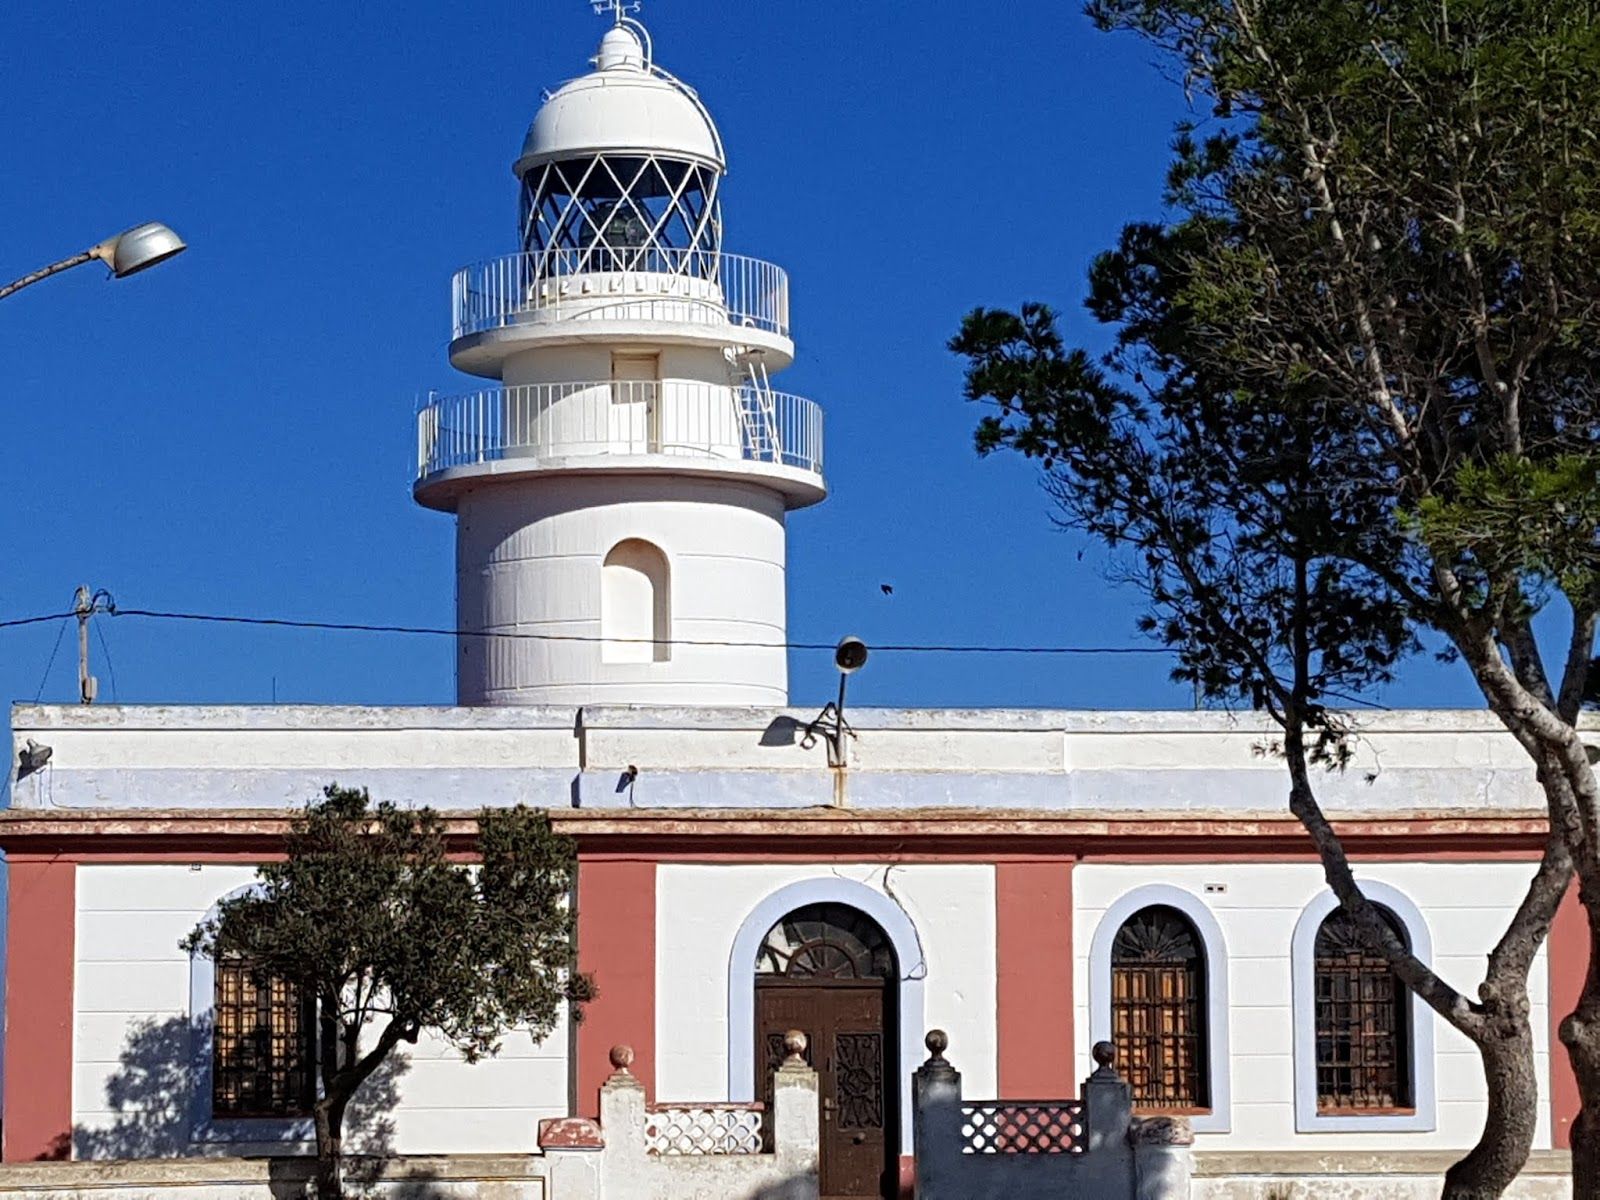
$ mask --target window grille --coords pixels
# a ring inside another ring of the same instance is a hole
[[[757,955],[757,975],[838,979],[894,979],[897,975],[893,949],[885,933],[869,918],[849,906],[825,903],[802,907],[787,915],[770,930]]]
[[[1408,994],[1357,924],[1343,909],[1337,909],[1322,922],[1315,941],[1314,966],[1317,1101],[1319,1112],[1386,1111],[1412,1107]],[[1404,930],[1390,912],[1380,909],[1391,929],[1405,943]]]
[[[245,962],[235,959],[215,963],[212,1115],[230,1118],[270,1118],[308,1116],[315,1098],[312,1049],[315,1024],[315,1002],[290,981],[258,975]]]
[[[1112,946],[1111,1036],[1118,1049],[1119,1067],[1130,1085],[1135,1105],[1143,1109],[1201,1109],[1209,1107],[1207,1012],[1205,996],[1206,966],[1198,934],[1184,914],[1168,906],[1151,906],[1133,914],[1118,931]]]

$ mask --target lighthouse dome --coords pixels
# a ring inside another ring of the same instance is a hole
[[[633,153],[691,160],[722,170],[726,165],[720,135],[695,91],[652,64],[647,46],[629,24],[619,24],[604,35],[593,71],[566,84],[549,97],[532,122],[514,170],[520,176],[545,163],[600,154]]]

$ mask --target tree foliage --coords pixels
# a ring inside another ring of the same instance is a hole
[[[1389,939],[1384,952],[1404,980],[1478,1045],[1491,1080],[1486,1138],[1446,1180],[1449,1196],[1497,1196],[1521,1166],[1534,1133],[1527,972],[1575,863],[1593,928],[1600,928],[1600,793],[1575,723],[1589,680],[1600,601],[1600,484],[1594,327],[1600,310],[1600,27],[1595,5],[1577,0],[1093,0],[1088,11],[1106,29],[1129,30],[1156,44],[1200,111],[1175,138],[1163,221],[1132,225],[1091,270],[1089,310],[1117,332],[1107,357],[1065,346],[1049,309],[973,313],[953,347],[968,358],[968,396],[996,406],[978,427],[979,450],[1011,449],[1037,461],[1065,519],[1115,546],[1149,601],[1144,627],[1178,651],[1179,673],[1211,697],[1265,708],[1284,726],[1291,806],[1313,835],[1339,899],[1382,941],[1305,767],[1320,754],[1337,762],[1347,723],[1330,705],[1389,680],[1426,630],[1460,658],[1539,774],[1554,831],[1527,897],[1494,950],[1476,999],[1456,993]],[[1600,974],[1564,1029],[1585,1101],[1575,1132],[1575,1194],[1600,1195]],[[1571,618],[1553,644],[1539,615],[1559,596]]]
[[[574,973],[574,917],[568,902],[577,864],[572,841],[554,833],[545,814],[522,808],[481,812],[472,864],[453,852],[444,820],[431,810],[372,803],[366,790],[332,787],[295,818],[282,860],[259,867],[256,887],[222,901],[216,913],[188,936],[187,950],[246,961],[261,977],[289,980],[317,1001],[319,1097],[315,1108],[322,1195],[340,1195],[339,1161],[345,1112],[354,1094],[400,1043],[415,1043],[425,1031],[452,1044],[469,1063],[496,1053],[509,1030],[524,1030],[537,1040],[550,1035],[565,1005],[580,1004],[593,994],[589,979]]]

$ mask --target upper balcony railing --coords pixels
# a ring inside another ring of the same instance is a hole
[[[787,338],[789,334],[788,277],[780,267],[756,259],[697,250],[619,249],[598,246],[587,249],[552,249],[501,257],[461,269],[453,279],[453,340],[515,324],[578,319],[655,320],[750,328]]]
[[[418,409],[418,481],[449,469],[502,460],[664,455],[694,459],[773,464],[822,475],[822,409],[809,399],[753,387],[686,381],[606,381],[512,386],[447,397],[431,397]]]

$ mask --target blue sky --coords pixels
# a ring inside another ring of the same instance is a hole
[[[544,89],[583,71],[605,24],[580,0],[397,0],[388,4],[35,3],[7,12],[8,69],[0,75],[0,277],[14,277],[144,219],[167,220],[192,243],[189,254],[126,282],[83,267],[0,303],[0,356],[11,500],[0,512],[0,618],[65,609],[78,582],[111,589],[122,606],[453,626],[452,521],[410,502],[411,407],[419,390],[465,390],[446,360],[449,276],[458,266],[515,249],[516,187],[508,169]],[[1139,42],[1097,34],[1072,2],[931,0],[919,7],[815,0],[738,5],[658,0],[644,9],[662,64],[699,88],[721,126],[733,166],[724,194],[729,250],[772,260],[791,272],[799,362],[780,382],[826,407],[830,500],[790,521],[790,637],[799,641],[968,642],[1134,645],[1138,596],[1106,581],[1102,557],[1054,527],[1030,468],[1012,457],[976,458],[958,364],[943,347],[968,308],[1042,298],[1066,310],[1075,333],[1100,341],[1080,307],[1086,266],[1127,220],[1155,215],[1170,127],[1186,110]],[[100,667],[102,698],[133,702],[448,703],[454,694],[449,640],[162,625],[125,618],[104,623],[114,672]],[[880,655],[851,687],[858,705],[1183,707],[1161,658],[1036,659]],[[76,691],[72,633],[45,674],[56,627],[0,632],[0,683],[7,698],[70,700]],[[1389,703],[1477,704],[1459,673],[1422,663],[1384,697]],[[821,705],[833,688],[828,654],[792,657],[793,703]]]

